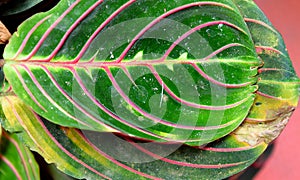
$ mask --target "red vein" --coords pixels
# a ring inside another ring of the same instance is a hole
[[[87,17],[93,10],[103,2],[103,0],[100,0],[96,2],[81,15],[72,25],[66,32],[57,46],[53,51],[47,58],[43,60],[39,60],[39,62],[46,61],[44,62],[49,62],[57,53],[63,45],[64,44],[66,40],[72,32],[78,25],[81,21]]]
[[[18,69],[14,66],[11,67],[14,68],[19,80],[20,80],[21,83],[23,88],[24,88],[24,89],[28,94],[32,101],[34,101],[35,104],[41,109],[46,112],[48,111],[39,103],[39,102],[32,93],[30,89],[28,87],[26,83],[25,83],[23,78],[21,74]]]
[[[156,177],[143,173],[123,164],[115,159],[104,152],[102,151],[91,142],[86,137],[81,134],[83,133],[79,133],[78,130],[75,130],[76,133],[82,138],[95,150],[100,154],[110,161],[123,168],[127,170],[137,174],[138,175],[151,179],[154,179],[157,180],[161,178]]]
[[[207,169],[227,168],[230,167],[237,166],[247,162],[249,161],[238,162],[236,163],[218,164],[197,164],[185,162],[178,161],[174,160],[164,157],[161,156],[151,152],[150,151],[146,149],[129,139],[126,140],[135,147],[143,152],[148,155],[153,157],[154,158],[168,163],[180,166],[196,168]]]
[[[21,45],[16,53],[12,59],[15,60],[16,60],[17,56],[18,57],[25,47],[29,39],[36,29],[44,22],[52,16],[50,15],[49,15],[45,17],[36,24],[35,25],[28,33],[24,39]]]
[[[211,5],[218,6],[225,8],[232,9],[232,8],[221,3],[211,2],[194,2],[196,3],[192,3],[181,6],[173,9],[163,14],[155,19],[150,23],[136,35],[133,39],[125,49],[118,59],[115,61],[113,61],[118,63],[122,61],[128,52],[131,48],[136,42],[138,40],[142,37],[144,33],[148,31],[152,27],[158,23],[165,18],[179,11],[189,8],[197,6],[207,5]]]
[[[23,166],[25,169],[26,175],[28,179],[31,179],[29,175],[29,172],[28,167],[26,163],[25,159],[18,143],[12,138],[5,133],[3,133],[4,137],[10,141],[12,143],[13,143],[17,150],[20,156]]]
[[[91,36],[86,43],[78,55],[75,59],[74,61],[70,62],[71,63],[77,63],[84,54],[87,49],[90,45],[94,39],[99,33],[101,31],[102,31],[105,26],[110,22],[121,12],[137,0],[129,0],[128,2],[123,5],[113,13],[102,23],[101,24],[98,28]]]
[[[10,168],[13,172],[17,178],[18,180],[22,180],[21,176],[17,170],[16,167],[14,167],[13,163],[4,156],[0,154],[0,159],[2,159],[4,163],[6,163]]]
[[[40,84],[36,78],[27,66],[20,64],[19,66],[23,67],[23,68],[28,74],[32,80],[33,82],[37,87],[43,95],[46,99],[47,98],[50,103],[63,113],[68,117],[75,120],[77,122],[85,126],[92,128],[89,124],[87,124],[84,122],[83,122],[69,113],[70,112],[65,111],[61,106],[56,103],[44,89]]]
[[[69,6],[59,18],[57,18],[55,22],[51,24],[51,25],[43,35],[39,41],[33,49],[29,55],[23,60],[28,61],[32,56],[36,55],[35,54],[41,46],[45,40],[49,35],[54,28],[60,23],[69,12],[73,10],[73,9],[80,1],[81,0],[77,0],[70,6]]]
[[[204,105],[198,104],[184,100],[179,97],[175,94],[166,86],[164,86],[164,90],[175,100],[178,102],[188,106],[201,109],[212,110],[224,110],[232,108],[237,106],[247,101],[250,97],[250,96],[242,100],[235,103],[229,105],[219,106],[214,106]],[[156,71],[153,66],[148,65],[148,67],[151,71],[157,80],[160,83],[161,87],[164,83],[160,76],[159,75]]]

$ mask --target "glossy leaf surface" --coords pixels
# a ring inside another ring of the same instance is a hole
[[[253,102],[257,87],[252,85],[257,81],[256,75],[259,62],[250,35],[242,17],[234,4],[228,0],[202,1],[182,0],[170,1],[62,1],[51,11],[34,16],[20,26],[18,33],[14,34],[5,50],[4,56],[6,61],[4,72],[15,93],[38,114],[55,123],[65,126],[101,131],[116,131],[151,140],[183,142],[190,145],[201,145],[223,137],[239,126],[245,118]]]

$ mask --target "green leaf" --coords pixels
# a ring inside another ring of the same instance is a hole
[[[141,141],[111,133],[103,133],[88,131],[83,131],[59,126],[42,119],[27,107],[20,101],[17,103],[13,103],[10,108],[14,113],[15,117],[23,127],[23,130],[17,134],[32,150],[36,151],[42,155],[48,163],[53,163],[63,172],[76,178],[97,179],[101,178],[106,179],[222,179],[239,172],[254,162],[257,157],[263,152],[267,145],[263,142],[255,146],[250,146],[245,143],[238,142],[234,134],[204,147],[192,147],[179,144],[165,144]]]
[[[254,99],[257,68],[259,63],[252,40],[246,25],[237,7],[229,0],[199,1],[187,0],[165,1],[78,1],[63,0],[49,12],[37,14],[22,24],[12,38],[5,50],[4,56],[6,63],[4,70],[5,75],[16,94],[39,115],[57,124],[89,130],[119,132],[148,140],[183,142],[190,145],[200,145],[211,142],[224,136],[236,129],[246,117]]]
[[[21,143],[16,134],[10,134],[2,130],[2,134],[0,142],[0,179],[2,180],[11,179],[40,179],[39,174],[39,168],[31,152]]]
[[[282,130],[297,103],[299,82],[286,52],[282,38],[252,1],[233,0],[197,1],[120,1],[62,1],[51,11],[35,15],[19,27],[19,31],[15,33],[5,51],[6,64],[4,68],[5,75],[18,97],[12,93],[1,99],[5,117],[2,123],[6,129],[19,132],[18,136],[33,150],[38,152],[50,163],[55,163],[60,170],[76,178],[102,179],[223,179],[241,171],[251,164],[262,154],[266,147]],[[167,143],[151,141],[172,141]],[[260,63],[257,53],[264,63]],[[260,79],[257,82],[257,71]],[[197,146],[187,146],[180,143]],[[89,130],[105,131],[97,132]]]

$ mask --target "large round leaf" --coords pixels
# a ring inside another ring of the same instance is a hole
[[[200,145],[220,138],[237,128],[245,118],[254,100],[257,67],[259,63],[252,40],[246,25],[239,11],[231,0],[199,1],[188,0],[166,1],[73,1],[62,0],[52,11],[35,15],[20,26],[18,32],[14,34],[5,50],[4,56],[6,61],[4,72],[15,93],[40,115],[53,122],[65,126],[91,130],[121,132],[149,140],[182,142],[192,145]]]

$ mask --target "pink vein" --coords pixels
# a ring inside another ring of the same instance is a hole
[[[0,154],[0,159],[2,159],[10,168],[13,172],[17,178],[19,180],[23,179],[21,177],[21,176],[17,170],[15,166],[14,168],[14,166],[11,161],[10,161],[4,156]]]
[[[73,62],[69,62],[72,63],[77,63],[84,54],[87,49],[90,45],[94,39],[99,33],[101,31],[102,31],[105,26],[109,23],[121,12],[137,0],[131,0],[129,1],[123,5],[104,21],[98,28],[91,36],[78,55]]]
[[[127,166],[126,165],[121,163],[115,159],[104,152],[102,151],[92,143],[84,136],[80,133],[79,134],[78,130],[75,130],[76,133],[82,138],[95,150],[100,154],[106,158],[110,161],[123,168],[127,170],[137,174],[144,177],[157,180],[160,178],[156,177],[143,173],[132,168]]]
[[[29,172],[28,167],[26,163],[25,159],[19,145],[18,144],[14,139],[10,137],[5,133],[3,133],[4,137],[8,139],[9,141],[13,143],[17,150],[20,156],[23,166],[25,169],[26,175],[28,179],[31,179],[29,175]]]
[[[44,61],[48,62],[49,61],[54,57],[63,45],[64,44],[66,40],[72,32],[82,20],[86,18],[95,8],[103,2],[103,0],[100,0],[95,3],[79,17],[66,32],[57,46],[49,56],[49,57],[44,60],[39,60],[39,62]]]
[[[111,81],[114,86],[118,92],[131,106],[137,110],[144,116],[154,121],[154,122],[163,124],[169,126],[177,128],[195,130],[212,130],[217,129],[224,128],[234,123],[233,121],[217,126],[203,126],[205,127],[199,126],[190,126],[182,125],[166,121],[163,120],[149,114],[139,107],[133,102],[131,101],[127,95],[123,92],[113,76],[109,69],[109,68],[104,67],[105,71],[106,69],[107,74]],[[213,110],[219,110],[216,106]],[[223,107],[220,109],[222,110],[225,108]],[[201,108],[203,106],[202,104]],[[244,99],[243,102],[245,101]],[[242,102],[237,102],[240,103]]]
[[[257,52],[259,52],[259,50],[263,50],[272,51],[278,54],[285,56],[282,52],[277,49],[273,48],[274,47],[264,46],[255,46]]]
[[[191,29],[184,34],[175,41],[173,43],[169,48],[164,55],[160,60],[160,61],[164,61],[175,47],[182,41],[193,33],[200,30],[205,27],[221,24],[223,24],[234,28],[246,34],[242,29],[235,25],[226,21],[220,20],[218,21],[208,22],[204,24],[202,24]],[[235,43],[231,43],[233,44],[229,44],[223,47],[218,50],[217,50],[205,58],[203,59],[206,60],[216,55],[220,52],[221,52],[226,49],[235,46],[241,46],[241,44]]]
[[[236,147],[238,148],[223,148],[207,147],[203,147],[199,148],[199,149],[207,151],[220,152],[234,152],[245,151],[250,150],[259,146],[260,145],[262,144],[258,144],[254,146]]]
[[[23,50],[29,39],[36,29],[45,21],[50,18],[51,15],[49,15],[47,16],[38,22],[28,33],[22,43],[15,55],[12,59],[15,60]]]
[[[158,17],[150,23],[136,35],[133,39],[125,49],[118,59],[114,62],[117,62],[118,63],[122,61],[128,52],[138,39],[143,36],[143,34],[156,24],[158,23],[165,18],[179,11],[196,6],[207,5],[211,5],[218,6],[230,9],[232,9],[232,8],[221,3],[211,2],[194,2],[196,3],[187,4],[180,7],[175,8]]]
[[[276,33],[277,33],[271,26],[262,21],[250,18],[245,18],[243,19],[247,22],[255,23],[263,26],[267,28]]]
[[[283,69],[271,68],[262,68],[257,71],[260,73],[270,71],[283,71]]]
[[[32,93],[30,89],[28,87],[26,83],[25,83],[23,78],[18,69],[14,66],[11,67],[14,68],[19,80],[20,80],[21,83],[23,87],[28,94],[32,101],[34,101],[35,104],[44,111],[47,112],[46,110],[39,102]]]
[[[190,65],[192,65],[197,71],[200,75],[209,81],[217,85],[228,88],[239,88],[250,85],[251,84],[253,83],[249,82],[238,84],[229,84],[218,81],[214,79],[209,76],[199,68],[197,64],[193,63],[190,63]]]
[[[258,91],[255,93],[264,97],[271,98],[272,99],[283,100],[283,98],[272,96],[259,91]]]
[[[151,152],[148,150],[140,146],[136,143],[135,143],[131,140],[127,139],[128,142],[132,144],[132,145],[146,154],[155,158],[156,159],[172,164],[180,166],[196,168],[210,169],[215,168],[224,168],[236,166],[240,165],[247,162],[247,161],[235,163],[221,164],[216,165],[214,164],[196,164],[185,162],[178,161],[166,158]]]
[[[76,121],[81,124],[91,128],[91,126],[90,125],[85,123],[86,122],[83,122],[77,118],[73,116],[66,111],[53,100],[40,84],[36,78],[33,74],[29,69],[27,66],[20,64],[22,65],[18,65],[20,66],[24,68],[24,69],[29,75],[33,82],[37,87],[43,95],[43,96],[49,100],[49,102],[62,112],[68,117],[75,120]]]
[[[39,41],[31,52],[25,59],[25,61],[28,61],[31,57],[35,55],[35,54],[41,46],[45,40],[49,35],[54,28],[60,23],[69,12],[73,10],[73,9],[80,1],[81,0],[76,0],[71,6],[67,8],[63,14],[53,23],[52,24],[43,35]]]
[[[232,108],[237,106],[245,102],[249,99],[250,96],[240,101],[233,104],[221,106],[211,106],[198,104],[184,100],[180,98],[175,94],[166,86],[164,86],[164,90],[174,99],[178,102],[188,106],[201,109],[212,110],[224,110]],[[153,66],[148,65],[148,67],[151,71],[157,80],[160,84],[161,85],[165,84],[159,75],[156,71]]]

